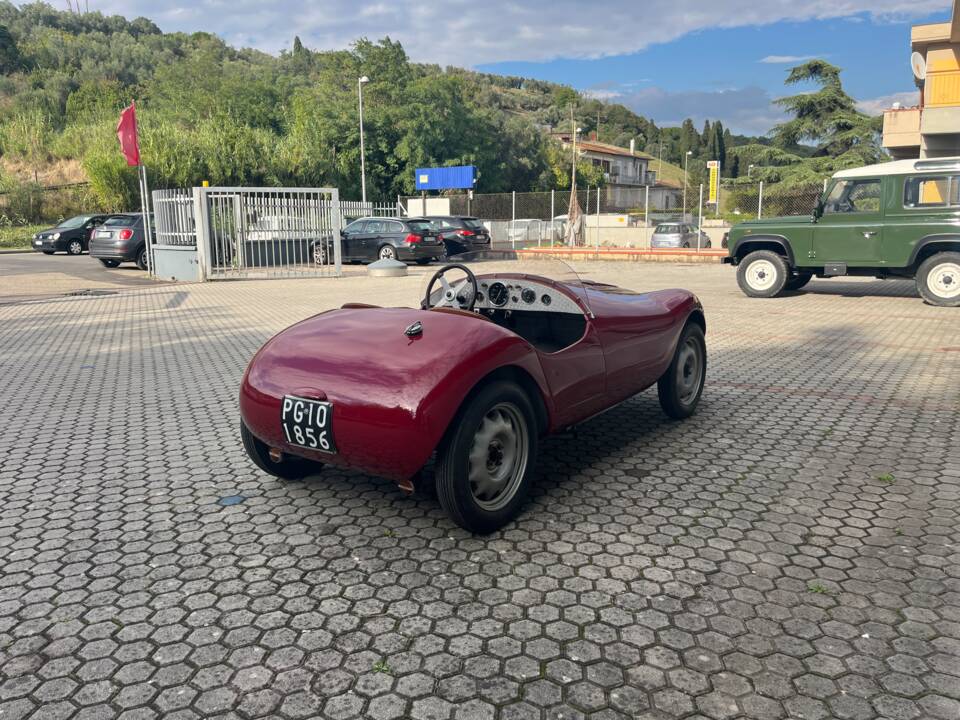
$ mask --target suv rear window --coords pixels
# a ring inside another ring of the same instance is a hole
[[[956,206],[960,205],[960,175],[952,176],[908,177],[904,185],[904,208],[926,208]]]
[[[655,232],[659,234],[664,234],[679,233],[681,228],[677,225],[673,225],[661,224],[656,227]]]
[[[407,223],[413,231],[420,231],[418,232],[427,231],[433,229],[433,222],[426,220],[414,220]]]
[[[141,220],[140,216],[115,216],[117,217],[112,217],[106,220],[104,224],[106,226],[114,226],[131,227]]]

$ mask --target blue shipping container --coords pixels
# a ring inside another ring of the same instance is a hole
[[[474,187],[476,176],[476,166],[457,166],[453,167],[419,168],[415,170],[416,190],[470,189]]]

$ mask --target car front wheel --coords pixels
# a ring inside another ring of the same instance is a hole
[[[701,397],[705,381],[707,361],[706,347],[703,329],[694,322],[688,322],[681,334],[675,353],[670,365],[658,381],[658,396],[662,408],[669,417],[676,419],[683,419],[693,415]]]
[[[81,255],[84,249],[82,241],[78,240],[71,240],[67,245],[67,253],[71,255]]]
[[[918,292],[925,301],[933,305],[948,307],[960,307],[960,252],[941,252],[926,259],[920,266],[916,275],[916,281]]]
[[[777,253],[767,250],[759,250],[750,253],[741,261],[738,267],[737,278],[741,290],[749,297],[762,298],[770,298],[775,297],[783,291],[789,278],[789,270],[785,259]]]
[[[531,482],[537,448],[537,428],[534,410],[529,398],[523,390],[514,383],[500,381],[487,384],[469,400],[455,419],[449,434],[442,444],[438,457],[436,480],[437,495],[441,505],[457,525],[471,532],[486,534],[499,529],[515,516],[524,502]]]
[[[42,250],[43,254],[48,255],[52,255],[56,252],[52,250]]]
[[[270,456],[269,447],[251,433],[245,424],[241,422],[240,429],[243,446],[250,458],[257,467],[266,473],[282,479],[295,480],[320,472],[323,466],[321,463],[298,457],[284,454],[279,462],[273,460]]]

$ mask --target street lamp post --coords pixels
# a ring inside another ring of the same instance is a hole
[[[369,81],[368,77],[364,75],[358,79],[359,115],[360,145],[362,202],[366,203],[365,166],[364,138],[363,123],[363,85]]]
[[[685,154],[684,161],[684,179],[683,202],[683,209],[684,221],[686,221],[687,209],[687,184],[688,162],[689,158],[692,154],[692,150],[688,150]]]

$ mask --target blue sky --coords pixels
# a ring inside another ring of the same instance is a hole
[[[376,39],[388,36],[401,42],[412,60],[553,80],[622,103],[662,124],[677,123],[685,117],[720,119],[735,132],[764,133],[783,117],[770,101],[788,91],[782,84],[791,58],[821,57],[843,68],[845,86],[867,111],[878,113],[893,101],[913,102],[916,95],[909,65],[911,24],[949,20],[952,0],[607,0],[590,3],[577,0],[450,0],[435,3],[416,0],[207,0],[98,0],[95,7],[102,12],[149,17],[165,31],[212,31],[231,44],[276,53],[290,48],[295,34],[311,49],[343,49],[360,37]]]
[[[862,13],[846,18],[792,22],[691,32],[673,41],[653,45],[640,52],[594,59],[557,59],[545,62],[501,62],[478,65],[478,69],[495,73],[525,76],[568,84],[614,102],[622,102],[638,112],[665,124],[674,124],[692,114],[700,126],[706,117],[724,120],[735,131],[763,133],[779,113],[769,105],[771,99],[798,91],[783,85],[790,67],[813,57],[822,58],[842,68],[844,87],[870,111],[875,112],[894,100],[907,101],[917,95],[909,65],[911,24],[926,22],[942,22],[949,19],[949,10],[913,18],[876,19]]]

